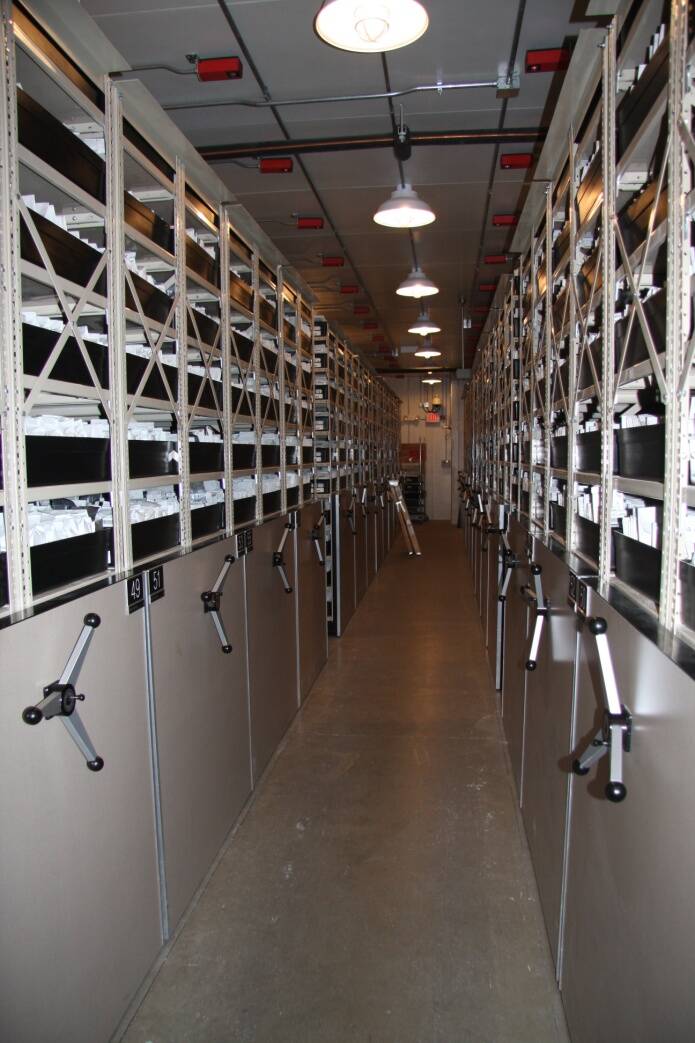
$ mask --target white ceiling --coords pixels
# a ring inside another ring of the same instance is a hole
[[[393,346],[414,343],[407,330],[419,307],[396,296],[395,288],[413,264],[409,234],[378,228],[370,217],[400,179],[392,148],[304,155],[303,164],[323,203],[321,207],[296,158],[293,174],[261,175],[253,158],[215,164],[217,173],[295,265],[355,344],[370,354],[373,336],[353,314],[354,303],[370,303],[381,332]],[[404,173],[438,213],[437,222],[414,235],[417,259],[441,288],[429,308],[444,330],[435,338],[445,366],[461,365],[459,299],[474,309],[490,299],[477,289],[479,283],[494,281],[501,269],[477,266],[479,253],[502,253],[512,240],[509,231],[492,229],[490,215],[520,210],[530,172],[501,172],[495,145],[415,146]],[[516,59],[522,71],[520,93],[507,103],[504,128],[548,126],[560,75],[523,73],[525,52],[532,47],[557,47],[580,31],[575,0],[426,0],[431,22],[427,33],[416,44],[386,55],[392,90],[421,84],[494,79],[509,60],[519,8],[524,9]],[[381,92],[386,90],[381,56],[341,52],[324,45],[312,31],[319,0],[227,0],[227,8],[273,100]],[[188,52],[210,57],[241,52],[217,0],[81,0],[85,8],[132,67],[162,63],[186,70]],[[242,81],[201,85],[195,77],[154,70],[138,74],[164,107],[195,104],[195,108],[169,108],[169,114],[196,146],[284,140],[271,109],[207,105],[215,101],[263,99],[246,61]],[[491,89],[410,95],[402,99],[406,122],[413,132],[498,128],[502,103]],[[279,108],[292,139],[364,134],[391,135],[392,123],[386,99]],[[344,253],[331,228],[336,229],[352,262],[339,271],[321,268],[318,254]],[[298,232],[293,226],[293,212],[326,217],[325,232]],[[360,297],[340,297],[337,282],[358,283]],[[469,362],[478,331],[466,333],[466,357]],[[500,151],[533,151],[532,145],[510,145]],[[412,366],[413,355],[404,355],[397,365]],[[490,186],[489,214],[484,222]]]

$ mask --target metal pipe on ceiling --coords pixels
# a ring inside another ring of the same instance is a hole
[[[302,139],[198,146],[199,153],[209,162],[222,162],[235,159],[322,153],[385,148],[392,148],[394,141],[393,134],[380,135],[354,135],[339,137]],[[537,128],[504,128],[434,132],[411,132],[410,141],[413,146],[454,145],[503,145],[538,143],[544,142],[547,131],[545,127]]]
[[[231,99],[206,102],[189,102],[175,103],[163,106],[166,111],[228,106],[258,108],[276,108],[290,106],[310,105],[392,99],[403,97],[418,93],[428,93],[435,92],[441,94],[448,91],[472,89],[498,88],[499,84],[498,80],[484,81],[419,85],[403,89],[361,94],[354,94],[275,100],[257,100]],[[181,75],[186,74],[167,66],[146,66],[139,69],[150,69],[163,68]]]

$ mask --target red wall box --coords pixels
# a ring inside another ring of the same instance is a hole
[[[288,173],[293,171],[293,159],[290,157],[266,157],[259,160],[259,169],[261,173]]]
[[[509,259],[509,255],[505,254],[497,254],[493,255],[484,255],[484,264],[504,264],[508,263]]]
[[[496,227],[505,227],[516,226],[518,222],[518,216],[514,214],[497,214],[492,216],[492,225]]]
[[[555,48],[551,49],[539,49],[526,51],[526,72],[530,73],[564,71],[568,68],[570,57],[570,50],[563,48]]]
[[[502,154],[500,158],[500,165],[501,169],[529,169],[533,164],[533,155],[529,153],[512,153],[510,154]]]
[[[479,286],[479,291],[484,292],[494,292],[497,287],[497,283],[480,283]]]
[[[327,267],[343,267],[345,263],[344,257],[338,256],[332,256],[322,255],[321,260],[322,266]]]
[[[324,226],[324,219],[321,217],[309,217],[297,216],[296,223],[297,229],[306,230],[321,230]]]
[[[207,82],[241,79],[243,75],[243,66],[241,60],[237,57],[220,57],[216,58],[196,59],[196,73],[200,82]]]

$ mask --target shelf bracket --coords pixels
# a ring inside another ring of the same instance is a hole
[[[289,534],[294,531],[296,524],[295,514],[292,512],[287,523],[280,543],[277,550],[273,552],[272,559],[272,566],[277,569],[284,587],[285,593],[291,594],[293,589],[289,582],[286,563],[284,557],[284,549]]]
[[[55,717],[59,717],[71,738],[83,756],[90,771],[97,772],[103,768],[105,762],[97,754],[76,708],[76,702],[85,700],[85,695],[76,693],[75,688],[95,631],[102,621],[96,613],[89,613],[84,617],[83,626],[76,643],[58,680],[44,687],[44,697],[38,704],[26,707],[22,714],[23,721],[29,725],[37,725],[43,720],[50,720]]]

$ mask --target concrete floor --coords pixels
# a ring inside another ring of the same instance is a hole
[[[341,640],[331,640],[329,661],[239,828],[126,1034],[127,1043],[556,1043],[566,1043],[567,1037],[528,853],[519,818],[460,531],[443,522],[419,527],[423,558],[409,560],[397,543]]]

